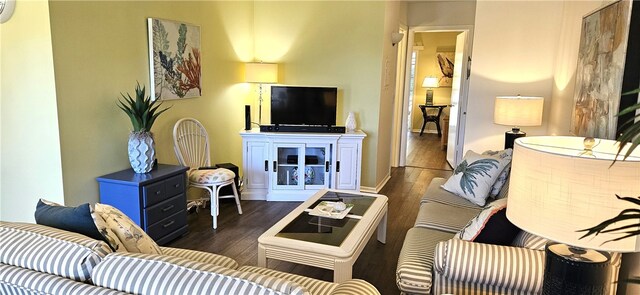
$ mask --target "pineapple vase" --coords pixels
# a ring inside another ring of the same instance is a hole
[[[135,98],[128,94],[121,94],[121,98],[116,103],[119,108],[128,116],[131,121],[133,129],[129,136],[128,145],[128,155],[131,166],[135,173],[147,173],[152,170],[156,159],[153,135],[150,130],[158,116],[170,108],[159,109],[162,102],[156,100],[152,100],[151,97],[146,95],[145,89],[138,84],[135,89]]]
[[[155,153],[155,146],[153,136],[151,132],[133,132],[129,134],[128,147],[128,151],[129,161],[134,172],[139,173],[147,173],[152,170],[156,158]]]

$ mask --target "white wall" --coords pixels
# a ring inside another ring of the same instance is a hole
[[[409,1],[407,5],[407,19],[409,27],[424,26],[466,25],[474,25],[476,5],[476,1]]]
[[[52,49],[49,22],[49,3],[43,0],[33,1],[18,1],[14,14],[10,20],[2,24],[0,39],[0,74],[2,78],[2,87],[0,91],[0,144],[1,148],[0,179],[1,186],[0,197],[0,219],[6,221],[33,221],[33,214],[38,198],[45,198],[58,203],[64,203],[61,160]]]
[[[539,127],[527,127],[522,129],[529,135],[537,135],[546,134],[550,113],[553,81],[557,48],[559,43],[563,14],[563,2],[559,1],[548,2],[544,1],[527,2],[523,1],[483,1],[477,1],[476,10],[471,72],[465,134],[465,150],[482,151],[488,149],[501,149],[504,144],[504,132],[510,130],[509,126],[497,125],[493,123],[493,110],[495,97],[501,95],[520,95],[541,96],[545,98],[545,111],[543,117],[543,125]]]

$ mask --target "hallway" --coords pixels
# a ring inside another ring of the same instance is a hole
[[[441,145],[441,139],[437,134],[425,133],[421,136],[415,132],[409,132],[407,139],[407,153],[406,166],[430,169],[446,170],[451,171],[452,169],[446,161],[446,150],[442,150]]]

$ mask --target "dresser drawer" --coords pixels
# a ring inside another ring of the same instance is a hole
[[[177,213],[166,218],[148,227],[146,231],[149,236],[156,240],[160,239],[165,236],[187,225],[187,214],[186,210],[182,210]]]
[[[167,197],[165,186],[165,182],[161,181],[156,183],[147,185],[143,187],[143,197],[144,202],[143,207],[148,207],[152,205],[156,204],[166,199]]]
[[[144,210],[145,220],[145,224],[152,225],[159,221],[180,211],[186,211],[186,199],[184,194],[180,194],[169,199],[147,208]]]
[[[185,191],[185,181],[184,174],[182,174],[170,178],[166,180],[165,181],[165,188],[167,197],[172,197],[178,194],[184,193]]]

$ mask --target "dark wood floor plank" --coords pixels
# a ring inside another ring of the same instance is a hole
[[[406,231],[413,226],[419,207],[419,202],[431,180],[435,177],[447,177],[451,175],[451,171],[410,167],[392,169],[391,178],[380,193],[389,197],[389,206],[386,244],[378,243],[375,233],[369,241],[354,266],[353,273],[354,278],[364,279],[376,286],[382,294],[399,294],[395,281],[395,269]],[[199,214],[189,214],[189,233],[172,242],[167,246],[198,250],[225,255],[237,260],[241,265],[257,265],[257,240],[260,235],[300,204],[299,202],[241,201],[244,214],[238,215],[235,205],[231,200],[222,200],[217,230],[212,229],[212,221],[209,209],[201,209]],[[318,279],[329,281],[333,279],[333,271],[275,260],[269,260],[268,267],[276,270],[308,276]]]

